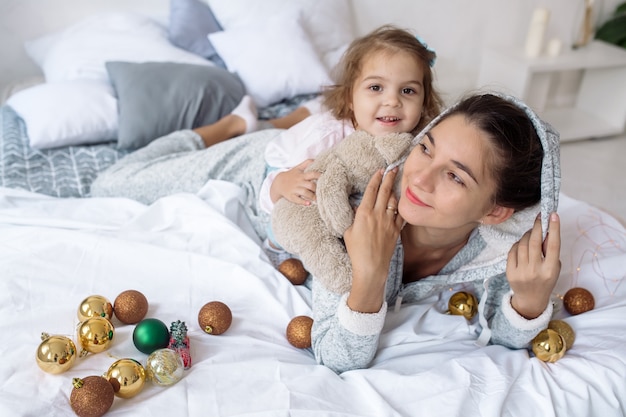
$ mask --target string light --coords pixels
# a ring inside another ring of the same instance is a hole
[[[561,258],[564,264],[569,260],[570,270],[563,272],[557,287],[561,287],[564,293],[556,292],[551,295],[555,306],[555,312],[560,309],[564,295],[569,289],[580,286],[588,286],[596,279],[601,279],[603,286],[593,286],[593,290],[597,291],[603,287],[606,291],[606,295],[613,297],[626,279],[626,268],[612,267],[611,262],[624,262],[624,258],[619,258],[614,255],[626,255],[626,229],[617,219],[598,209],[590,206],[585,213],[579,215],[576,221],[575,237],[570,245],[562,239],[562,245],[572,248],[566,253],[562,253]],[[448,293],[468,290],[472,286],[467,283],[461,283],[447,288]],[[604,270],[611,271],[608,277]],[[623,275],[619,275],[619,271],[624,271]]]
[[[594,278],[602,279],[607,295],[614,296],[626,277],[626,273],[620,276],[618,271],[623,270],[618,268],[611,268],[610,260],[616,254],[626,254],[626,231],[619,221],[607,215],[598,209],[590,207],[585,214],[581,214],[576,221],[578,235],[571,246],[571,287],[583,286],[579,282],[583,280],[587,281]],[[610,275],[604,272],[609,269]],[[556,295],[562,299],[562,295]]]

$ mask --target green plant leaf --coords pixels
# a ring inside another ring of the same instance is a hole
[[[626,39],[626,14],[624,14],[613,18],[607,21],[596,31],[595,38],[614,44],[619,44]]]

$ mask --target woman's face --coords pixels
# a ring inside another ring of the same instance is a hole
[[[424,101],[423,70],[411,54],[402,51],[393,53],[384,51],[369,54],[364,60],[360,75],[355,81],[353,88],[351,108],[356,122],[356,128],[376,136],[392,133],[412,132],[420,121]]]
[[[451,229],[466,226],[474,227],[494,206],[493,200],[496,184],[487,166],[495,159],[489,140],[483,132],[473,125],[468,123],[465,117],[457,114],[444,119],[429,131],[420,144],[413,149],[404,164],[401,180],[401,192],[398,209],[401,216],[409,224],[436,228]]]

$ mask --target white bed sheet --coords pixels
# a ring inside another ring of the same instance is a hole
[[[130,399],[116,398],[107,416],[551,416],[622,416],[626,407],[626,231],[617,220],[585,203],[562,196],[560,210],[563,225],[562,274],[556,290],[558,296],[574,286],[586,287],[595,295],[596,309],[578,316],[570,316],[562,309],[555,314],[569,323],[577,334],[574,346],[555,364],[544,363],[525,350],[513,351],[499,346],[477,347],[469,324],[460,316],[445,315],[443,302],[436,298],[389,313],[377,357],[369,369],[352,371],[339,375],[316,363],[310,351],[294,348],[286,341],[285,328],[293,316],[310,314],[310,295],[306,288],[293,286],[269,265],[240,208],[237,187],[217,181],[209,183],[198,195],[184,194],[164,198],[149,207],[126,199],[60,199],[0,187],[0,358],[0,416],[72,416],[69,400],[72,378],[103,374],[116,359],[131,357],[145,364],[146,356],[132,345],[133,325],[123,325],[115,319],[116,333],[110,349],[78,359],[68,372],[53,376],[40,370],[34,357],[42,332],[75,337],[78,303],[88,295],[99,294],[112,300],[124,290],[135,289],[145,293],[150,305],[147,317],[155,317],[168,324],[175,320],[184,320],[189,328],[193,364],[179,383],[166,388],[147,383],[142,392]],[[227,332],[217,337],[202,333],[196,319],[200,307],[212,300],[224,301],[233,311],[233,324]]]

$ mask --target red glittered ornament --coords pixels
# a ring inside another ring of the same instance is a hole
[[[113,403],[114,397],[114,389],[107,379],[100,376],[88,376],[84,378],[74,378],[72,382],[74,386],[70,395],[70,404],[74,412],[80,417],[101,417],[109,410]]]
[[[592,310],[595,305],[594,296],[587,290],[580,287],[575,287],[566,292],[563,298],[563,304],[566,311],[572,315],[577,315]]]
[[[229,307],[225,303],[218,301],[212,301],[205,304],[200,310],[198,314],[198,322],[201,328],[205,333],[213,335],[219,335],[225,332],[230,326],[232,322],[232,313]]]
[[[126,290],[119,294],[114,301],[113,311],[118,320],[125,324],[134,324],[138,323],[146,316],[148,309],[148,302],[145,296],[141,292],[134,290]]]
[[[302,285],[306,280],[309,274],[305,268],[300,260],[295,258],[289,258],[284,261],[277,266],[278,271],[282,273],[292,284],[297,285]]]
[[[286,336],[289,343],[295,347],[303,349],[311,347],[312,343],[311,338],[311,330],[314,322],[311,317],[302,315],[294,317],[289,323],[286,329]]]

